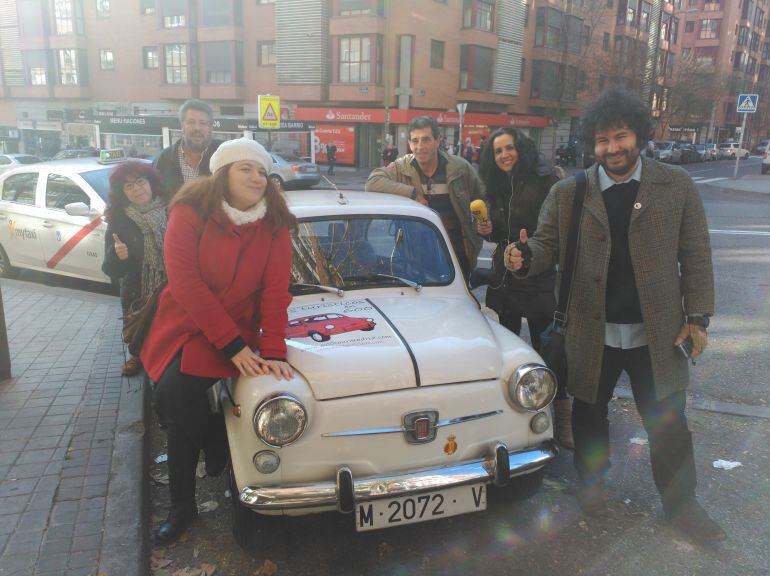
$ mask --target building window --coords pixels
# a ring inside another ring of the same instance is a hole
[[[343,16],[375,15],[383,15],[384,3],[380,0],[339,0],[338,7],[338,15]]]
[[[526,60],[527,59],[523,58],[521,60],[520,78],[520,82],[523,82],[525,80]]]
[[[431,40],[431,51],[430,64],[431,68],[442,69],[444,64],[444,56],[445,42],[437,40]]]
[[[154,14],[156,11],[155,0],[140,0],[140,14],[146,15],[149,14]]]
[[[530,17],[531,5],[529,1],[525,1],[523,5],[524,13],[524,27],[527,28],[529,23]]]
[[[704,19],[701,23],[699,38],[702,39],[719,39],[719,26],[720,20]]]
[[[112,49],[100,49],[100,70],[114,70],[114,55]]]
[[[171,28],[186,27],[186,11],[185,0],[161,0],[161,6],[162,24],[163,28]]]
[[[110,16],[110,0],[96,0],[96,8],[97,16],[102,18],[106,18]]]
[[[211,84],[233,84],[232,61],[232,51],[230,42],[208,42],[202,44],[205,70],[205,75],[206,83]]]
[[[79,0],[54,0],[54,19],[56,34],[60,35],[83,34],[84,27],[83,22],[82,7]]]
[[[718,47],[714,46],[715,47],[695,47],[695,58],[698,65],[703,66],[715,66],[716,60],[718,53]]]
[[[233,3],[220,0],[202,0],[202,20],[204,26],[229,26],[233,20]]]
[[[165,58],[166,84],[187,84],[188,80],[187,46],[184,44],[170,44],[165,46]]]
[[[363,37],[341,37],[339,40],[339,83],[371,83],[371,39],[367,36]]]
[[[545,47],[556,50],[563,50],[566,44],[568,53],[580,54],[581,40],[581,35],[583,31],[582,19],[569,15],[549,7],[538,7],[536,15],[535,47]]]
[[[641,8],[640,19],[640,30],[648,32],[650,27],[650,16],[652,8],[651,4],[647,2],[642,2]]]
[[[685,25],[685,32],[688,33],[692,33],[694,30],[694,26],[695,22],[693,21],[687,21]]]
[[[276,60],[275,43],[271,41],[272,42],[257,42],[257,57],[259,66],[272,66],[276,65]]]
[[[491,90],[493,79],[493,49],[475,45],[462,45],[461,50],[460,73],[460,89],[465,90]]]
[[[473,28],[484,31],[492,31],[494,28],[494,9],[495,5],[494,1],[488,0],[464,0],[463,5],[463,28]]]
[[[718,11],[722,9],[721,4],[721,0],[706,0],[703,9],[705,11]]]
[[[77,51],[73,49],[58,50],[59,78],[59,83],[62,85],[78,85],[78,66]]]
[[[752,32],[751,34],[750,49],[751,51],[755,51],[759,50],[760,38],[759,34],[756,32]]]
[[[143,67],[146,69],[157,69],[159,66],[158,49],[154,46],[150,47],[143,47]]]
[[[48,84],[48,60],[47,51],[43,50],[35,50],[33,51],[26,51],[22,52],[23,61],[26,72],[27,81],[30,85],[37,86],[44,86]]]
[[[762,59],[765,60],[770,60],[770,41],[766,41],[763,45],[762,52]]]
[[[609,33],[605,32],[603,35],[603,41],[602,46],[603,50],[608,51],[609,51],[610,47],[610,40],[611,36]]]

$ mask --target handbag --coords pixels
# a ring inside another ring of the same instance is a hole
[[[570,224],[567,240],[564,268],[562,272],[559,291],[558,305],[551,322],[541,335],[541,341],[540,354],[549,369],[555,374],[558,383],[566,387],[568,376],[568,370],[565,343],[566,328],[568,319],[567,312],[571,291],[571,287],[577,256],[578,233],[587,184],[587,176],[585,170],[575,173],[576,185],[572,208]]]
[[[149,331],[157,309],[157,304],[160,293],[166,285],[166,282],[162,282],[153,292],[134,301],[124,315],[122,336],[123,342],[127,344],[128,349],[132,356],[137,357],[139,356],[144,341]]]

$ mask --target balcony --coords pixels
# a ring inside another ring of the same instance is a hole
[[[461,45],[476,45],[486,47],[492,49],[496,49],[498,40],[496,33],[493,31],[489,32],[480,30],[473,28],[464,28],[459,31],[458,40]]]
[[[329,23],[329,36],[338,36],[369,35],[374,34],[385,35],[386,31],[386,21],[384,17],[373,15],[361,15],[359,16],[338,16],[330,18]]]

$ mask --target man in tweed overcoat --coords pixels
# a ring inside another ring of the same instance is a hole
[[[580,478],[578,500],[586,514],[603,514],[607,502],[602,480],[609,467],[609,436],[608,405],[621,372],[628,372],[636,404],[648,435],[653,476],[662,499],[664,512],[673,526],[696,541],[711,542],[724,539],[726,535],[695,500],[696,482],[692,440],[685,416],[685,390],[688,384],[688,361],[676,346],[690,338],[694,357],[702,353],[707,341],[706,328],[714,309],[714,286],[709,235],[703,206],[695,186],[687,172],[640,156],[652,128],[648,110],[638,96],[621,89],[610,89],[588,106],[583,115],[584,142],[594,147],[597,163],[588,169],[588,183],[579,230],[577,260],[567,312],[566,350],[569,369],[568,389],[573,395],[574,462]],[[543,205],[536,232],[529,240],[523,230],[519,241],[506,249],[506,266],[521,276],[538,274],[557,263],[563,268],[576,179],[570,178],[555,184]]]

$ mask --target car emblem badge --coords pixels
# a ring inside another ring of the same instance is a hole
[[[419,444],[432,442],[436,437],[437,433],[438,415],[438,411],[432,410],[423,410],[405,414],[402,420],[404,433],[406,441],[411,444]]]
[[[450,435],[447,439],[444,449],[445,454],[450,455],[454,454],[457,450],[458,446],[456,442],[456,438],[454,435]]]

